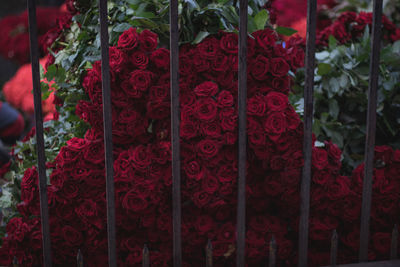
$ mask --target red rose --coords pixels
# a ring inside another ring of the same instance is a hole
[[[289,77],[285,76],[281,77],[273,77],[272,80],[271,87],[275,90],[287,95],[289,91]]]
[[[157,47],[158,43],[158,35],[146,29],[141,32],[139,37],[140,45],[140,49],[146,51],[146,52],[150,52],[154,51]]]
[[[253,33],[251,34],[254,36],[258,46],[262,48],[267,51],[271,49],[276,42],[276,36],[275,32],[269,29],[264,29],[266,30],[260,30]]]
[[[198,132],[198,124],[192,121],[187,120],[180,122],[180,134],[181,138],[188,139],[190,139],[197,136]]]
[[[283,133],[286,129],[287,125],[285,116],[280,112],[272,112],[270,113],[269,113],[267,118],[264,123],[264,128],[267,133],[274,135],[279,135]]]
[[[282,58],[272,58],[270,63],[271,65],[270,71],[274,77],[281,77],[285,76],[289,72],[290,68],[289,64]]]
[[[128,192],[127,192],[122,201],[122,204],[123,208],[134,213],[141,212],[145,211],[147,209],[148,205],[148,201],[144,198],[138,195],[137,189],[133,189]]]
[[[194,92],[196,95],[201,97],[214,96],[217,94],[218,90],[218,85],[213,82],[209,81],[206,81],[199,85],[194,88]]]
[[[131,28],[127,30],[119,37],[118,44],[118,48],[121,48],[119,49],[130,51],[136,48],[138,44],[139,35],[137,33],[135,28]]]
[[[194,56],[193,54],[193,59],[191,63],[193,64],[193,66],[197,72],[203,72],[209,70],[210,66],[210,61],[209,61],[201,55],[199,54],[195,54]]]
[[[201,131],[204,136],[212,137],[213,138],[217,138],[221,137],[221,127],[219,123],[215,121],[207,123],[202,123],[200,126]]]
[[[388,233],[377,232],[372,235],[372,242],[373,246],[376,250],[378,253],[385,254],[390,250],[391,239],[391,235],[392,234]]]
[[[322,148],[313,147],[312,152],[312,162],[313,166],[319,170],[321,170],[325,168],[327,166],[328,162],[328,154],[326,150]]]
[[[267,78],[267,74],[269,70],[270,63],[268,59],[265,57],[261,55],[258,55],[254,62],[251,63],[249,67],[250,67],[250,72],[253,77],[257,80],[261,81],[266,79]]]
[[[222,107],[220,108],[227,107],[231,107],[234,103],[234,101],[232,93],[228,91],[224,90],[218,94],[217,100],[218,106],[218,107]]]
[[[204,170],[200,164],[199,161],[194,160],[183,164],[183,169],[188,177],[194,179],[198,181],[202,179],[204,176]]]
[[[266,106],[265,99],[264,97],[260,95],[257,95],[247,100],[247,114],[255,116],[262,116],[265,114],[266,110]]]
[[[170,51],[164,48],[160,48],[156,50],[151,54],[151,60],[158,68],[167,69],[170,67]]]
[[[196,104],[194,110],[196,116],[199,120],[206,121],[212,121],[216,118],[217,114],[217,105],[215,101],[211,98],[201,98]]]
[[[64,239],[69,246],[79,246],[82,242],[82,233],[76,230],[75,228],[68,225],[62,228],[62,235]]]
[[[109,56],[110,60],[109,62],[111,70],[116,72],[120,72],[124,67],[125,60],[126,56],[123,52],[115,47],[110,47],[109,50]]]
[[[234,225],[230,222],[226,223],[220,228],[220,230],[217,235],[219,240],[226,242],[234,242],[234,241],[236,237],[236,229]]]
[[[148,102],[147,107],[147,114],[146,114],[148,118],[159,120],[164,119],[170,116],[170,111],[171,105],[170,101],[165,101],[161,102],[155,101],[151,101],[153,102]]]
[[[234,131],[237,126],[237,115],[231,114],[227,115],[229,114],[223,115],[225,114],[221,114],[221,126],[224,131]]]
[[[151,86],[149,90],[150,100],[153,101],[160,102],[165,100],[169,100],[169,93],[170,91],[168,87],[164,86]]]
[[[202,180],[202,188],[206,193],[211,194],[212,194],[218,190],[220,185],[217,179],[213,176],[208,175],[207,178]]]
[[[133,167],[139,170],[146,170],[147,168],[151,163],[152,155],[150,150],[146,147],[142,145],[139,145],[130,151],[130,159]]]
[[[131,61],[133,65],[134,66],[140,69],[146,69],[149,62],[149,60],[145,53],[141,51],[136,51],[132,53],[131,57]]]
[[[226,33],[228,34],[224,34],[220,41],[220,47],[227,53],[233,54],[237,54],[238,50],[238,35],[234,33]]]
[[[285,95],[281,93],[277,92],[271,92],[266,96],[265,100],[266,99],[268,110],[276,111],[280,111],[285,110],[288,104],[288,97]]]
[[[152,84],[153,74],[152,72],[140,70],[136,70],[131,73],[130,72],[129,78],[123,81],[121,85],[122,88],[127,95],[128,96],[135,98],[139,98],[141,97],[143,92],[147,91],[147,90],[150,86]]]
[[[206,233],[214,230],[215,228],[215,223],[213,220],[213,218],[207,215],[199,215],[201,216],[197,216],[196,221],[194,225],[195,228],[199,233],[201,235],[207,234]]]
[[[226,73],[230,68],[230,59],[225,54],[219,53],[214,57],[214,59],[211,64],[212,70],[213,70],[222,74],[222,73]]]
[[[212,37],[211,38],[207,38],[202,41],[197,47],[198,51],[199,54],[207,59],[211,60],[215,57],[219,50],[219,42],[216,38]]]
[[[210,139],[203,139],[196,145],[198,153],[202,158],[206,159],[210,159],[216,156],[219,151],[220,147],[220,146],[217,141]]]
[[[209,203],[210,199],[210,195],[208,193],[204,192],[195,192],[192,197],[192,199],[195,205],[200,208],[203,207]]]
[[[7,232],[9,235],[10,240],[11,238],[16,240],[20,242],[22,242],[30,230],[28,223],[24,222],[22,218],[14,217],[8,223],[6,227]]]
[[[75,211],[80,217],[84,219],[86,218],[93,217],[97,215],[97,207],[96,202],[90,199],[86,199],[81,202],[81,203],[75,210]]]

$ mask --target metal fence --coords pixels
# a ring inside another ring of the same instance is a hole
[[[374,149],[375,142],[377,94],[382,10],[382,0],[374,0],[369,90],[368,95],[367,130],[365,146],[365,161],[360,232],[359,263],[339,266],[400,266],[400,262],[397,258],[398,244],[398,235],[397,226],[393,228],[390,260],[377,262],[366,263],[368,259],[369,227],[371,204]],[[315,55],[316,23],[317,0],[308,0],[307,14],[306,69],[304,95],[305,106],[304,113],[304,141],[303,145],[304,163],[301,186],[301,198],[298,252],[298,267],[307,267],[311,175],[312,141],[313,91]],[[172,159],[173,255],[173,267],[182,267],[181,222],[181,193],[179,127],[180,121],[178,68],[179,70],[178,23],[178,0],[170,0],[170,39],[171,99]],[[246,103],[247,87],[246,83],[247,75],[247,0],[240,0],[239,43],[238,106],[239,130],[238,163],[237,245],[237,253],[236,266],[245,267],[245,216],[246,212],[245,191],[246,178],[245,174],[246,152]],[[114,188],[113,173],[111,105],[107,18],[107,0],[99,0],[101,40],[103,107],[106,178],[107,219],[109,267],[117,267]],[[38,162],[41,222],[43,239],[43,265],[47,267],[52,266],[47,196],[43,128],[39,66],[39,59],[36,20],[36,9],[35,0],[28,0],[30,44],[32,66]],[[331,241],[331,266],[336,266],[338,242],[338,234],[334,230]],[[270,242],[268,254],[269,261],[266,266],[276,266],[276,244],[273,237]],[[213,266],[211,241],[206,246],[206,266]],[[143,252],[143,267],[150,266],[148,248],[144,245]],[[83,266],[82,254],[78,251],[77,260],[77,266]],[[15,258],[14,265],[19,265]]]

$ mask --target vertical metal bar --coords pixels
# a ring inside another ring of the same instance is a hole
[[[37,34],[36,7],[35,0],[28,0],[29,31],[30,41],[30,48],[32,72],[33,89],[34,99],[34,111],[36,131],[38,166],[39,186],[40,206],[42,233],[43,257],[43,266],[48,267],[52,266],[51,251],[50,230],[49,225],[48,202],[47,194],[46,163],[44,146],[43,125],[42,104],[39,67],[39,54]]]
[[[331,245],[330,258],[330,262],[331,266],[336,266],[337,262],[337,258],[338,242],[338,237],[336,229],[333,232],[331,239]]]
[[[182,264],[181,230],[181,196],[180,151],[180,117],[179,94],[179,43],[178,14],[178,0],[170,0],[170,52],[171,94],[171,129],[172,133],[171,137],[172,147],[172,179],[173,209],[172,213],[173,219],[173,267],[180,267]]]
[[[304,133],[303,148],[304,162],[301,186],[301,200],[299,230],[299,256],[298,267],[307,267],[308,241],[309,213],[310,205],[311,166],[312,162],[312,130],[313,108],[313,92],[314,78],[315,56],[316,26],[316,14],[317,0],[307,0],[307,25],[306,48],[306,53],[305,66],[306,70],[305,75],[304,102]]]
[[[246,231],[245,227],[246,215],[246,194],[245,190],[246,182],[246,144],[247,140],[246,133],[246,117],[247,85],[247,40],[248,0],[240,0],[239,15],[239,39],[238,43],[239,47],[238,54],[239,59],[238,74],[238,189],[237,224],[237,260],[236,267],[245,267],[245,235]]]
[[[149,267],[150,265],[149,252],[149,250],[147,246],[148,245],[144,245],[142,259],[142,266],[145,267]]]
[[[269,244],[269,262],[268,266],[271,267],[275,267],[276,265],[276,249],[277,251],[276,241],[273,235],[272,237]]]
[[[398,258],[398,236],[399,234],[398,229],[398,225],[396,224],[393,229],[392,233],[391,244],[391,250],[390,259],[393,260]]]
[[[109,267],[117,267],[116,252],[116,239],[115,216],[115,200],[114,189],[113,166],[113,155],[112,132],[112,109],[111,102],[110,79],[109,54],[109,41],[108,30],[107,7],[107,0],[99,0],[100,22],[101,46],[102,85],[103,107],[104,133],[105,161],[106,173],[106,187],[107,209],[107,221],[108,243],[108,247]]]
[[[83,261],[83,256],[80,249],[79,248],[77,255],[77,267],[82,267],[84,266]]]
[[[212,267],[213,265],[213,257],[212,244],[210,239],[209,238],[206,248],[206,267]]]
[[[368,98],[367,125],[365,149],[365,160],[362,201],[360,237],[359,261],[364,262],[368,260],[369,228],[372,192],[372,187],[373,165],[375,140],[376,124],[377,92],[379,72],[380,48],[380,38],[382,14],[382,0],[374,0],[373,5],[373,21],[371,45],[372,53],[370,63],[370,74]]]

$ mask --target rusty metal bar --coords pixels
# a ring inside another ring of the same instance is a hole
[[[178,0],[170,0],[170,69],[171,77],[170,81],[171,99],[171,126],[172,160],[172,195],[173,208],[172,212],[173,220],[173,267],[180,267],[182,263],[181,225],[181,179],[180,168],[181,164],[180,159],[180,116],[179,93],[179,43],[178,14]]]
[[[44,144],[43,125],[42,102],[40,81],[39,60],[39,52],[37,34],[36,5],[35,0],[28,0],[28,11],[30,47],[32,74],[34,101],[34,111],[36,131],[37,152],[38,162],[39,190],[42,233],[43,259],[43,266],[48,267],[52,267],[51,250],[50,230],[49,223],[48,203],[47,190],[46,164]]]
[[[365,160],[362,201],[360,237],[359,262],[365,262],[368,260],[369,228],[372,192],[372,184],[374,152],[375,141],[376,125],[377,92],[379,73],[380,47],[380,43],[382,12],[382,0],[374,0],[373,5],[373,20],[372,33],[371,48],[370,73],[368,100],[367,123],[365,149]]]
[[[272,236],[272,237],[269,244],[269,262],[268,266],[271,267],[275,267],[276,265],[276,254],[277,248],[276,241],[274,236]]]
[[[144,245],[142,257],[142,267],[149,267],[150,265],[149,249],[148,249],[147,245]]]
[[[239,59],[238,72],[238,189],[237,224],[237,258],[236,267],[245,267],[245,235],[246,231],[245,227],[246,211],[246,194],[245,190],[246,184],[246,144],[247,140],[246,131],[246,112],[247,90],[247,40],[248,0],[240,0],[239,13],[239,46],[238,55]]]
[[[331,245],[330,258],[330,262],[331,266],[336,266],[337,264],[337,259],[338,241],[338,235],[336,229],[333,232],[331,239]]]
[[[107,7],[107,0],[99,0],[100,22],[101,45],[102,87],[103,104],[104,136],[105,157],[106,177],[106,187],[107,209],[107,221],[108,243],[108,247],[109,267],[117,267],[116,250],[116,238],[115,215],[115,201],[113,169],[113,155],[112,132],[112,107],[111,102],[110,79],[109,54],[109,41],[108,30]]]
[[[77,267],[83,267],[84,265],[83,260],[83,256],[80,249],[79,248],[77,255]]]
[[[213,265],[213,253],[212,248],[213,250],[211,241],[209,238],[206,248],[206,267],[212,267]]]
[[[392,232],[391,243],[391,250],[390,259],[393,260],[397,259],[398,257],[398,238],[399,234],[398,230],[398,226],[396,223],[395,225]]]
[[[298,266],[303,267],[307,266],[309,220],[310,198],[311,175],[312,155],[312,131],[313,109],[313,94],[314,78],[315,56],[316,28],[316,14],[317,0],[307,0],[307,32],[306,41],[305,76],[304,99],[304,133],[303,148],[304,162],[301,186],[301,202],[300,211],[299,234],[299,245],[298,251],[299,255]]]

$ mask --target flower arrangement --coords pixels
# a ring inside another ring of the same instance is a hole
[[[117,228],[118,266],[140,266],[143,244],[149,246],[151,265],[158,266],[171,266],[171,150],[170,146],[169,55],[165,40],[162,16],[148,15],[153,5],[147,4],[142,18],[134,21],[136,27],[132,29],[127,13],[138,16],[136,4],[121,2],[109,5],[112,15],[110,56]],[[232,266],[235,259],[235,228],[237,164],[237,37],[235,32],[217,31],[207,22],[191,35],[192,28],[184,29],[180,50],[180,78],[182,193],[183,214],[182,231],[185,266],[202,266],[204,261],[203,251],[208,239],[212,241],[215,266]],[[106,213],[100,64],[96,37],[96,10],[85,10],[88,18],[78,14],[65,35],[66,47],[58,51],[45,76],[56,81],[61,125],[54,121],[47,123],[49,133],[71,131],[70,138],[46,145],[46,152],[52,152],[47,168],[51,174],[48,189],[53,260],[57,266],[71,266],[80,248],[88,266],[107,266]],[[276,32],[267,26],[261,10],[254,15],[253,31],[249,37],[247,119],[248,145],[247,178],[246,257],[249,266],[258,266],[266,261],[268,244],[273,235],[276,240],[278,266],[292,266],[296,264],[299,206],[299,185],[303,163],[302,152],[303,124],[287,98],[293,83],[291,76],[302,66],[304,57],[301,39],[292,38],[283,44]],[[363,165],[358,166],[349,176],[340,175],[342,151],[332,142],[326,141],[313,144],[309,263],[312,267],[329,264],[330,235],[335,228],[339,234],[339,263],[349,263],[356,259],[359,242],[359,226]],[[20,200],[17,205],[18,213],[8,221],[0,253],[0,264],[9,266],[14,256],[23,267],[41,265],[41,239],[36,168],[30,163],[22,178],[13,177],[20,186]],[[386,259],[389,253],[390,233],[399,216],[400,152],[387,146],[376,147],[371,222],[371,234],[369,258],[373,260]],[[195,6],[189,16],[182,15],[184,19],[202,13]],[[73,111],[89,126],[88,130],[72,115]],[[154,31],[147,30],[145,25],[154,25]],[[226,11],[223,4],[215,13]]]
[[[140,32],[132,28],[121,34],[117,46],[109,48],[112,83],[114,160],[117,216],[119,263],[123,266],[140,265],[142,244],[147,244],[151,251],[151,262],[157,266],[169,266],[171,259],[171,193],[170,155],[168,50],[157,47],[157,35],[147,30]],[[182,169],[184,261],[192,266],[202,265],[202,250],[208,238],[213,242],[216,266],[233,263],[235,251],[235,212],[237,167],[236,134],[237,87],[235,82],[237,43],[237,34],[221,33],[217,36],[209,37],[196,46],[187,45],[182,47],[180,56]],[[277,239],[279,265],[287,266],[295,263],[298,208],[300,174],[303,162],[301,149],[302,123],[288,101],[289,81],[288,71],[297,67],[293,60],[303,51],[290,49],[296,44],[295,39],[284,49],[273,31],[267,29],[253,33],[254,39],[249,38],[249,68],[248,83],[248,171],[247,255],[249,264],[255,265],[265,261],[265,251],[272,234]],[[91,125],[84,138],[73,138],[63,147],[53,163],[47,167],[54,169],[50,178],[49,195],[51,236],[55,263],[61,266],[73,264],[77,252],[80,248],[89,266],[105,266],[107,262],[105,200],[104,155],[102,130],[100,62],[96,62],[84,80],[84,87],[91,100],[78,102],[77,114]],[[362,166],[356,169],[352,177],[339,176],[341,151],[334,144],[326,143],[321,147],[313,147],[313,170],[312,215],[310,232],[312,266],[328,262],[330,233],[336,228],[343,236],[341,247],[344,263],[352,258],[347,251],[358,251],[357,234],[361,187]],[[3,239],[2,260],[7,264],[15,255],[25,267],[40,264],[40,224],[37,218],[30,219],[31,215],[39,215],[37,176],[35,167],[26,171],[21,183],[21,202],[18,207],[22,217],[11,219],[7,227],[7,236]],[[376,168],[374,191],[377,197],[380,189],[386,191],[383,201],[398,202],[399,152],[385,147],[377,149],[377,160],[385,163],[383,168]],[[388,251],[380,245],[391,236],[381,229],[391,230],[399,211],[394,205],[382,207],[379,201],[375,201],[371,224],[378,234],[372,238],[372,258],[383,258]],[[26,246],[33,248],[32,252],[26,253]]]

